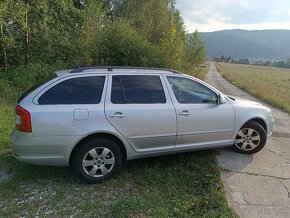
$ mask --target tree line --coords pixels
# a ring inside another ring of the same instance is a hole
[[[285,61],[273,61],[273,62],[269,60],[265,61],[259,60],[260,61],[255,61],[255,63],[253,63],[257,65],[268,66],[280,68],[290,68],[290,58],[289,58]]]
[[[187,35],[181,15],[175,5],[175,0],[36,0],[2,0],[0,4],[0,69],[5,71],[14,67],[39,63],[57,67],[74,67],[84,65],[124,65],[172,68],[189,72],[205,61],[205,50],[204,43],[197,31],[191,35]]]

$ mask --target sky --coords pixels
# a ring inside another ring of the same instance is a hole
[[[176,6],[180,11],[186,27],[187,32],[194,32],[196,29],[200,32],[209,32],[227,29],[243,29],[250,30],[273,29],[290,29],[290,0],[176,0]]]

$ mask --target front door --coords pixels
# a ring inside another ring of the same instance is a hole
[[[233,106],[227,101],[223,104],[217,104],[217,93],[194,79],[175,76],[168,76],[167,79],[171,88],[170,92],[173,97],[173,101],[176,109],[178,124],[177,139],[175,148],[206,147],[210,145],[214,146],[217,145],[227,144],[230,140],[232,136],[235,122],[235,114]]]

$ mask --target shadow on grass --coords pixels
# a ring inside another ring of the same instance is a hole
[[[216,152],[212,150],[207,151],[199,151],[187,153],[171,155],[162,156],[158,157],[147,158],[125,162],[122,168],[120,173],[116,175],[115,180],[123,171],[135,175],[144,173],[145,174],[152,170],[161,170],[160,174],[164,174],[164,171],[168,170],[172,173],[174,173],[174,169],[176,169],[180,167],[186,170],[201,170],[200,167],[202,168],[202,162],[206,162],[215,165],[215,160],[212,155]],[[31,181],[41,179],[41,180],[50,179],[63,179],[70,183],[73,182],[79,183],[81,181],[74,176],[70,167],[40,166],[23,163],[16,160],[14,158],[10,152],[7,152],[0,154],[0,164],[5,172],[13,175],[13,180],[25,182],[31,180]],[[191,166],[196,168],[194,169],[190,169]]]

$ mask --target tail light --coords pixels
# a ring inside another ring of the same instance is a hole
[[[16,107],[15,114],[16,114],[15,127],[16,129],[22,132],[32,132],[31,124],[31,120],[30,113],[26,110],[20,106],[19,105]]]

